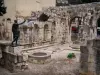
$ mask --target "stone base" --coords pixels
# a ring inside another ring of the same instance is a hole
[[[28,67],[28,66],[25,61],[25,58],[23,58],[22,52],[21,54],[23,46],[12,47],[11,44],[11,42],[7,41],[0,41],[0,56],[2,53],[2,57],[0,59],[0,65],[6,69],[7,69],[11,72],[18,72],[24,70],[22,69],[27,69]],[[25,54],[24,56],[25,57]]]
[[[11,72],[19,72],[23,70],[21,69],[26,69],[27,66],[27,68],[29,67],[25,64],[27,63],[23,61],[23,56],[19,56],[14,54],[3,52],[2,53],[3,56],[0,60],[0,65]]]

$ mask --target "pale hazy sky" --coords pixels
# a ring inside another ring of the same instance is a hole
[[[22,15],[29,15],[31,11],[35,11],[40,10],[44,7],[55,6],[55,2],[57,1],[54,0],[4,0],[5,2],[6,7],[7,5],[7,12],[6,16],[11,16],[16,13],[14,12],[17,11],[21,12]]]
[[[34,10],[37,10],[42,8],[43,7],[55,6],[55,0],[17,0],[16,4],[17,2],[17,9],[20,10],[32,10],[30,9]]]
[[[16,5],[16,10],[17,10],[24,13],[25,14],[29,14],[31,10],[32,11],[35,11],[42,10],[43,7],[55,6],[55,0],[17,0]]]

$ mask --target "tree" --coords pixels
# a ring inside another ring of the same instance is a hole
[[[8,7],[5,7],[4,2],[4,0],[0,0],[0,16],[4,16],[2,15],[6,14],[6,8]]]

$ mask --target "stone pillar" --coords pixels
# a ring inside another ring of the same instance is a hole
[[[5,25],[5,29],[6,31],[5,36],[6,40],[11,41],[12,39],[12,25],[11,21],[7,21],[6,19],[5,23],[6,21]]]
[[[80,49],[81,53],[80,60],[80,69],[81,67],[80,72],[83,73],[87,73],[88,71],[88,53],[89,55],[88,50],[86,46],[81,46]]]
[[[0,48],[0,58],[2,58],[2,52]]]
[[[65,40],[67,44],[69,41],[69,32],[68,21],[68,16],[66,19],[66,23],[65,28],[66,26],[65,30],[66,34],[65,32],[66,38],[66,40]]]
[[[92,39],[94,40],[89,40],[87,41],[87,45],[83,47],[82,45],[80,49],[81,51],[81,56],[80,61],[82,62],[80,66],[81,70],[81,72],[82,72],[87,75],[98,75],[100,74],[99,70],[96,68],[100,68],[100,66],[99,65],[100,63],[98,64],[97,59],[98,61],[97,57],[98,59],[97,52],[100,51],[99,48],[100,50],[99,46],[100,48],[100,39]],[[100,58],[99,57],[99,59],[100,59]],[[82,66],[83,66],[83,67],[82,68]],[[99,74],[97,74],[97,73],[98,73]]]
[[[88,40],[87,43],[87,47],[89,52],[88,57],[88,73],[92,74],[90,75],[95,75],[96,73],[96,50],[93,48],[94,40]]]
[[[60,43],[61,41],[61,36],[60,23],[60,19],[57,19],[56,24],[56,43]]]
[[[24,43],[24,34],[23,29],[24,28],[20,27],[20,37],[18,41],[21,43]]]
[[[48,39],[46,40],[51,41],[51,29],[49,29],[48,32],[48,38],[47,36]]]
[[[73,44],[72,40],[71,39],[71,28],[69,28],[70,30],[69,29],[69,34],[68,38],[69,46],[72,46]]]
[[[44,31],[43,27],[40,27],[39,32],[39,44],[42,45],[42,42],[44,37],[43,34],[44,36]]]
[[[29,45],[29,36],[30,32],[28,27],[27,30],[27,41],[26,41]]]

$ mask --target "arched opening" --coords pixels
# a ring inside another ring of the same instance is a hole
[[[35,24],[34,27],[34,41],[37,42],[38,40],[39,32],[39,28],[37,24]]]
[[[46,25],[48,24],[44,25],[44,41],[47,41],[48,39],[48,25]]]
[[[81,18],[77,16],[77,17],[72,18],[70,22],[71,27],[70,25],[71,33],[71,41],[74,43],[79,43],[79,27],[81,24]]]
[[[97,36],[100,36],[100,17],[97,21]]]
[[[55,22],[52,23],[51,32],[51,42],[54,43],[55,42],[56,34],[55,36],[56,32],[56,26]]]

